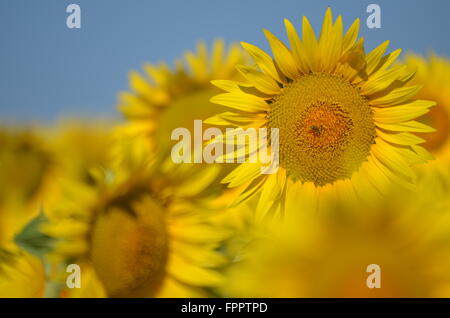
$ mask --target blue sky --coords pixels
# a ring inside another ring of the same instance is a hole
[[[197,41],[202,39],[210,43],[216,38],[221,37],[228,41],[245,41],[269,49],[261,29],[267,28],[284,40],[283,19],[288,18],[299,27],[302,15],[307,15],[315,29],[319,30],[325,10],[330,5],[335,15],[342,14],[347,28],[357,16],[363,20],[361,33],[365,38],[366,47],[370,49],[387,39],[391,40],[391,50],[398,48],[424,53],[433,50],[438,54],[450,56],[450,43],[446,34],[450,29],[450,0],[411,0],[381,1],[344,0],[338,1],[264,0],[91,0],[2,0],[0,4],[0,121],[51,121],[64,115],[116,115],[115,106],[118,92],[127,89],[127,72],[132,69],[140,69],[145,62],[172,61],[187,49],[193,49]],[[371,2],[381,5],[382,29],[369,29],[364,25],[367,17],[366,8]],[[66,28],[66,8],[71,2],[81,6],[82,28],[77,30]]]

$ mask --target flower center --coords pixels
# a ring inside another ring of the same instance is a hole
[[[280,166],[286,169],[291,178],[296,181],[307,182],[312,182],[317,186],[323,186],[341,179],[349,178],[357,170],[370,154],[370,148],[375,138],[375,126],[372,115],[372,111],[366,98],[360,95],[357,89],[347,81],[338,76],[329,74],[316,73],[303,76],[286,86],[280,94],[274,100],[268,118],[269,128],[279,128],[280,154]]]
[[[162,208],[148,195],[135,200],[125,208],[118,204],[111,206],[96,218],[91,239],[91,258],[96,272],[110,297],[151,297],[155,295],[161,286],[164,279],[167,260],[168,246]]]

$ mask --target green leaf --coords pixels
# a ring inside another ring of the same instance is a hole
[[[21,232],[16,235],[14,239],[16,244],[25,251],[30,253],[38,257],[42,260],[48,252],[52,250],[55,243],[56,239],[49,236],[45,234],[40,231],[41,224],[47,223],[48,221],[47,217],[41,212],[37,217],[32,220],[23,228]]]

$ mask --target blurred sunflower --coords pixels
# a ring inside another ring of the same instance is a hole
[[[227,51],[222,40],[216,40],[210,54],[204,42],[199,42],[196,53],[187,52],[183,60],[176,60],[175,69],[171,70],[167,64],[163,63],[156,65],[147,64],[144,66],[146,78],[133,70],[130,75],[130,82],[131,92],[122,92],[119,97],[119,108],[129,122],[118,129],[119,135],[123,134],[129,137],[138,136],[143,136],[146,145],[154,153],[160,153],[164,156],[171,145],[171,133],[175,128],[184,127],[193,132],[194,120],[203,120],[224,109],[209,102],[210,98],[219,92],[210,82],[213,79],[238,79],[239,75],[235,68],[236,64],[244,62],[244,55],[239,46],[233,44]]]
[[[49,223],[42,224],[41,232],[57,240],[49,257],[64,264],[75,263],[81,265],[82,279],[82,289],[73,291],[67,290],[62,293],[69,297],[83,297],[87,295],[117,297],[185,297],[206,296],[205,287],[217,286],[224,279],[213,269],[224,264],[226,259],[215,251],[227,233],[209,225],[207,219],[210,199],[214,197],[216,191],[210,191],[210,182],[216,178],[217,168],[211,165],[211,169],[197,169],[193,166],[172,164],[168,161],[164,166],[154,164],[138,166],[132,171],[112,165],[110,169],[92,170],[93,183],[68,182],[64,186],[64,195],[48,212]]]
[[[421,122],[435,128],[435,133],[419,134],[426,142],[422,145],[435,156],[437,165],[442,162],[448,163],[450,159],[450,65],[450,61],[446,58],[437,56],[432,54],[426,59],[420,56],[413,54],[407,54],[405,62],[408,66],[418,71],[414,79],[414,83],[423,85],[423,89],[418,93],[418,98],[429,99],[433,100],[437,102],[437,106],[432,108],[429,112],[417,119]]]
[[[438,297],[450,297],[449,253],[450,249],[450,202],[448,198],[450,188],[447,180],[445,187],[430,189],[429,184],[423,184],[423,196],[414,196],[404,190],[393,191],[391,196],[378,205],[370,207],[365,206],[363,213],[359,207],[354,205],[337,205],[323,214],[312,213],[308,211],[300,213],[296,222],[278,224],[278,228],[267,233],[265,239],[254,240],[240,255],[244,257],[228,268],[225,275],[228,279],[221,289],[221,294],[226,297]],[[380,288],[369,288],[367,282],[372,272],[366,272],[372,263],[380,267]],[[436,200],[436,191],[445,195]]]
[[[40,234],[38,227],[47,221],[43,213],[62,192],[60,185],[69,179],[88,184],[93,182],[89,171],[90,167],[100,167],[106,164],[106,153],[110,145],[106,128],[97,121],[95,126],[73,120],[64,120],[58,128],[50,128],[43,130],[16,128],[2,131],[0,135],[0,163],[0,181],[4,185],[0,194],[0,253],[4,257],[0,257],[0,294],[12,297],[40,297],[52,295],[56,289],[52,281],[56,270],[47,262],[45,255],[52,248],[54,241],[50,237]]]
[[[114,146],[114,138],[113,133],[114,125],[114,121],[106,119],[68,118],[59,121],[49,138],[53,151],[56,155],[57,162],[60,173],[57,180],[58,184],[63,183],[65,179],[74,180],[87,184],[93,184],[95,181],[92,177],[91,169],[101,169],[109,165],[114,159],[110,151]]]
[[[45,201],[54,194],[54,182],[57,171],[56,157],[43,129],[29,126],[17,126],[15,127],[1,127],[0,132],[0,263],[0,297],[42,297],[44,293],[45,279],[44,267],[40,259],[22,248],[26,247],[16,240],[17,236],[28,222],[38,215]]]
[[[327,9],[320,37],[317,39],[307,18],[303,17],[303,35],[301,41],[292,23],[284,20],[291,48],[287,47],[269,31],[264,30],[273,52],[274,59],[262,50],[248,43],[241,43],[256,63],[256,67],[242,66],[236,67],[247,80],[243,82],[217,80],[212,83],[228,92],[212,97],[212,102],[231,108],[236,112],[221,114],[211,118],[208,123],[236,126],[235,136],[245,132],[245,128],[279,128],[279,170],[272,174],[261,174],[262,164],[243,163],[222,181],[232,187],[249,184],[236,203],[240,202],[261,191],[261,203],[258,208],[261,213],[290,196],[312,195],[316,197],[330,193],[347,193],[354,190],[358,197],[380,196],[393,180],[409,187],[416,178],[410,166],[427,161],[431,156],[419,145],[424,140],[411,133],[432,131],[431,127],[413,120],[427,112],[434,102],[413,99],[421,86],[406,86],[414,74],[402,66],[391,66],[402,50],[384,55],[389,42],[385,42],[368,54],[364,52],[363,38],[358,40],[359,19],[355,21],[344,36],[342,19],[340,15],[333,23],[331,10]],[[270,139],[257,147],[270,148]],[[222,141],[227,143],[228,134]]]
[[[0,247],[12,242],[13,235],[27,222],[39,213],[41,205],[50,192],[55,170],[55,159],[48,143],[38,129],[29,127],[16,128],[0,128],[0,135]]]

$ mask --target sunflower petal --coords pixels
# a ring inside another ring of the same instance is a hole
[[[298,77],[299,73],[297,65],[291,52],[281,41],[268,30],[264,30],[264,33],[270,44],[276,62],[279,68],[284,75],[291,79]]]
[[[375,145],[372,147],[372,151],[377,158],[384,164],[396,172],[403,175],[408,178],[414,178],[415,174],[409,166],[405,161],[403,157],[398,154],[394,149],[394,147],[390,145],[378,138]]]
[[[225,94],[220,94],[213,97],[209,100],[213,103],[248,112],[263,112],[268,110],[269,108],[268,104],[262,99],[256,96],[250,94],[238,93],[223,93]]]
[[[394,89],[386,95],[375,99],[371,100],[371,104],[376,106],[389,105],[395,105],[409,100],[412,98],[421,90],[422,86],[420,85],[415,85],[413,86],[402,87]]]
[[[275,80],[269,76],[266,75],[253,68],[242,65],[238,65],[237,68],[240,73],[252,83],[253,83],[256,88],[262,92],[266,94],[273,95],[280,93],[280,88]]]
[[[318,43],[313,29],[309,21],[306,16],[303,16],[302,23],[302,39],[304,46],[304,50],[307,57],[308,64],[311,71],[317,71],[317,57]]]
[[[354,44],[358,36],[360,24],[360,18],[356,19],[348,30],[344,37],[342,45],[343,46],[343,50],[344,52],[350,49]]]
[[[248,163],[242,163],[223,179],[220,183],[228,183],[228,187],[236,187],[244,184],[253,180],[258,177],[261,173],[261,165],[257,163],[252,163],[246,162]]]
[[[390,42],[391,41],[385,41],[371,52],[367,54],[366,58],[367,66],[366,72],[370,75],[376,68],[379,64]]]
[[[384,139],[384,140],[394,144],[405,145],[407,146],[419,144],[425,142],[425,140],[410,133],[406,132],[399,133],[395,134],[390,134],[380,131],[382,130],[377,129],[376,131],[377,135]]]
[[[256,63],[263,72],[270,76],[274,79],[281,83],[283,82],[280,77],[277,70],[273,60],[269,55],[262,50],[255,46],[245,42],[241,42],[242,47],[246,50]]]
[[[431,127],[416,121],[408,121],[408,122],[389,124],[384,123],[376,122],[376,126],[383,129],[393,131],[403,131],[416,132],[429,133],[437,131],[435,129]]]
[[[378,122],[390,124],[408,121],[421,116],[428,112],[428,108],[422,107],[413,107],[409,104],[404,105],[385,108],[373,108],[374,113],[373,118]]]
[[[296,30],[292,23],[287,19],[284,20],[285,24],[286,30],[290,44],[293,56],[298,63],[298,67],[301,72],[305,74],[309,72],[309,68],[308,64],[306,60],[305,54],[303,54],[304,46],[300,40],[300,39]]]

